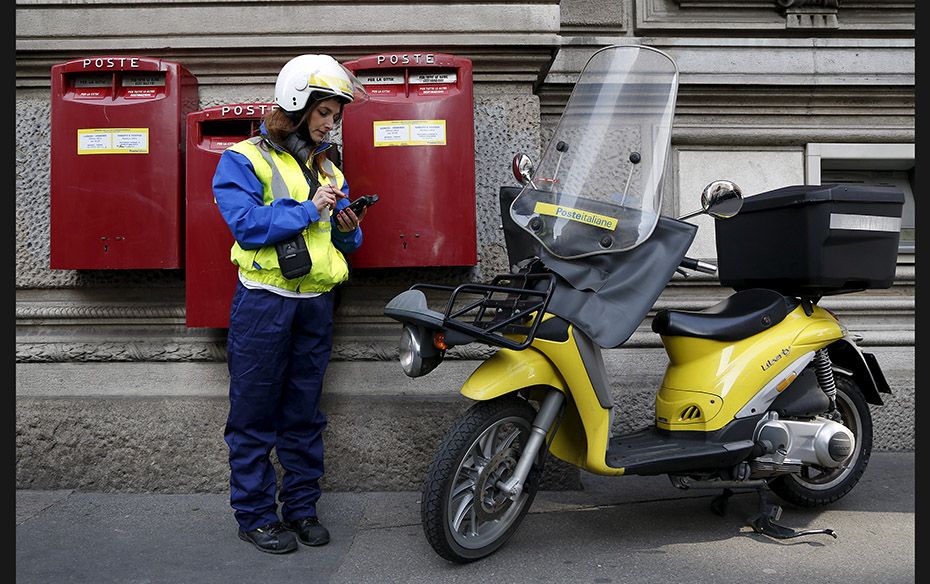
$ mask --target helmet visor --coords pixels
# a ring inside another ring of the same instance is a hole
[[[338,64],[341,71],[336,74],[323,71],[315,71],[309,76],[307,90],[313,95],[318,93],[332,95],[342,99],[346,102],[365,101],[369,100],[369,94],[356,76],[342,65]]]

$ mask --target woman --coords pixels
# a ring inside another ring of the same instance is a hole
[[[232,301],[227,345],[230,380],[230,408],[225,431],[230,463],[230,499],[239,527],[238,536],[266,553],[284,553],[297,550],[297,540],[306,545],[325,545],[330,533],[318,521],[316,509],[323,469],[322,433],[327,419],[319,409],[323,377],[331,354],[334,287],[347,279],[348,269],[344,254],[358,249],[363,238],[359,225],[366,211],[356,216],[348,207],[348,185],[333,160],[335,147],[324,140],[341,118],[343,106],[366,93],[353,75],[328,55],[301,55],[288,62],[280,71],[275,86],[276,109],[266,116],[259,135],[230,147],[221,157],[212,183],[219,210],[235,237],[230,259],[238,268],[239,282]],[[284,472],[280,493],[276,493],[276,476],[268,456],[273,446]],[[275,495],[282,502],[280,522]]]

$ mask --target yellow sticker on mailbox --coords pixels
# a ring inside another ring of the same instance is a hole
[[[77,155],[100,154],[149,154],[149,128],[98,128],[96,129],[77,129]]]
[[[374,147],[397,146],[409,146],[426,145],[431,146],[446,145],[446,120],[396,120],[392,121],[373,121]]]

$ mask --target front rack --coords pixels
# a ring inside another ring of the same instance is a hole
[[[443,327],[466,335],[489,344],[515,350],[525,349],[532,343],[555,287],[555,277],[552,273],[517,274],[499,274],[488,284],[463,284],[456,287],[434,284],[414,284],[410,289],[451,291],[443,316]],[[517,342],[506,335],[525,335],[525,340]],[[541,283],[546,287],[542,290],[534,289]]]

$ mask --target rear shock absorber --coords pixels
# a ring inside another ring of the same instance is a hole
[[[829,399],[830,403],[830,414],[836,413],[836,385],[831,361],[826,347],[818,350],[814,360],[815,366],[815,371],[819,386]]]

